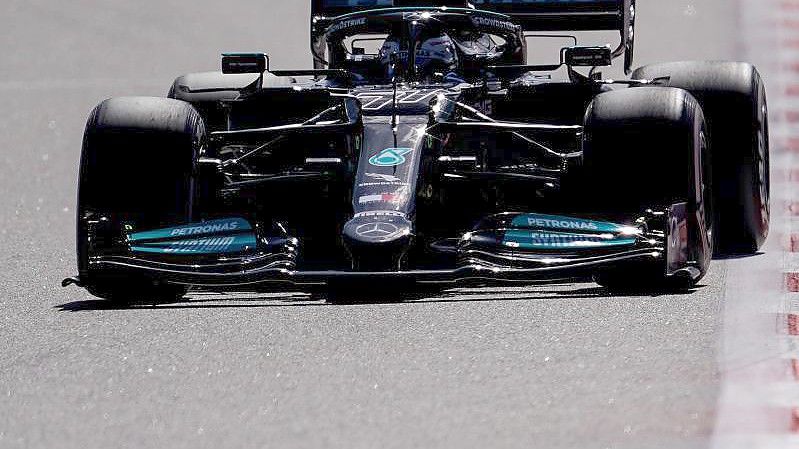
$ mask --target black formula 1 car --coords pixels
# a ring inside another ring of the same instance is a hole
[[[257,291],[377,289],[387,293],[427,286],[442,287],[589,278],[610,289],[692,286],[705,274],[714,253],[753,253],[765,242],[769,225],[769,144],[765,89],[756,68],[743,62],[681,62],[652,65],[632,71],[635,0],[514,0],[494,1],[312,0],[311,39],[313,70],[272,70],[265,53],[234,53],[222,55],[222,71],[179,76],[166,98],[117,98],[104,101],[91,113],[85,133],[80,170],[77,225],[78,277],[66,279],[99,297],[123,301],[139,298],[170,300],[184,295],[189,286]],[[616,30],[621,38],[618,47],[567,45],[554,65],[528,64],[527,45],[566,30]],[[604,80],[599,70],[621,56],[629,80]]]

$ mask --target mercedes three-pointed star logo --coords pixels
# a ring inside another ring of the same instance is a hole
[[[355,231],[358,236],[368,238],[388,239],[397,235],[401,231],[397,225],[387,222],[373,222],[371,223],[366,223],[358,226]]]

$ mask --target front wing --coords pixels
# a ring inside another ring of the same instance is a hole
[[[275,286],[308,290],[335,284],[358,283],[381,285],[389,281],[401,283],[411,289],[413,284],[448,287],[532,282],[587,277],[607,269],[651,265],[662,267],[665,277],[695,280],[701,276],[701,268],[691,261],[688,222],[691,218],[683,203],[658,211],[650,211],[634,220],[634,225],[625,226],[604,222],[536,214],[502,214],[486,218],[473,231],[462,235],[451,249],[457,256],[455,266],[438,269],[383,271],[308,271],[297,269],[298,240],[288,236],[264,236],[259,226],[250,226],[245,220],[236,218],[130,234],[126,238],[129,250],[126,254],[105,254],[91,256],[89,272],[100,275],[147,277],[155,282],[234,290],[263,290]],[[591,229],[573,229],[567,231],[555,227],[575,222],[590,224]],[[84,285],[91,280],[70,277],[63,283]]]

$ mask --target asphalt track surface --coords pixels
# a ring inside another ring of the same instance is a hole
[[[186,303],[116,311],[77,288],[61,289],[58,281],[74,272],[74,215],[77,165],[84,122],[91,108],[104,98],[123,95],[164,95],[175,75],[217,68],[220,52],[262,49],[271,54],[274,68],[308,68],[308,1],[4,0],[0,6],[0,315],[0,448],[218,448],[223,447],[334,448],[703,448],[712,446],[724,374],[725,308],[730,268],[744,274],[758,266],[758,258],[717,262],[700,287],[690,294],[610,297],[592,284],[569,284],[542,288],[458,290],[403,303],[335,305],[303,296],[277,296],[192,294]],[[728,0],[639,0],[638,63],[680,59],[737,59],[737,12]],[[131,154],[131,164],[146,173],[148,165]]]

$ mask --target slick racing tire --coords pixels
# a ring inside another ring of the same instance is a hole
[[[146,278],[137,279],[104,270],[94,269],[89,262],[90,257],[107,251],[122,238],[124,226],[143,229],[188,222],[191,217],[194,166],[205,138],[204,124],[196,110],[186,102],[166,98],[131,97],[106,100],[96,107],[89,117],[84,136],[79,179],[77,230],[77,248],[79,275],[82,282],[91,293],[99,297],[124,302],[154,299],[160,301],[176,300],[186,294],[186,287],[158,284]]]
[[[637,69],[632,76],[637,79],[650,79],[668,77],[667,85],[688,90],[698,100],[704,111],[708,127],[712,156],[714,199],[716,218],[716,249],[718,254],[750,254],[756,252],[764,243],[769,233],[770,213],[769,139],[768,116],[765,87],[758,71],[751,64],[732,62],[674,62],[647,66]]]
[[[591,205],[598,213],[612,211],[624,214],[642,214],[648,208],[665,208],[677,203],[685,203],[688,220],[688,260],[694,261],[698,276],[667,276],[666,262],[661,257],[657,262],[612,266],[597,273],[595,280],[603,286],[613,289],[649,289],[690,287],[705,274],[712,254],[712,196],[707,177],[710,168],[707,158],[706,126],[702,110],[695,98],[683,89],[659,87],[642,87],[607,92],[597,96],[587,109],[583,144],[585,177],[588,183],[584,189]]]

